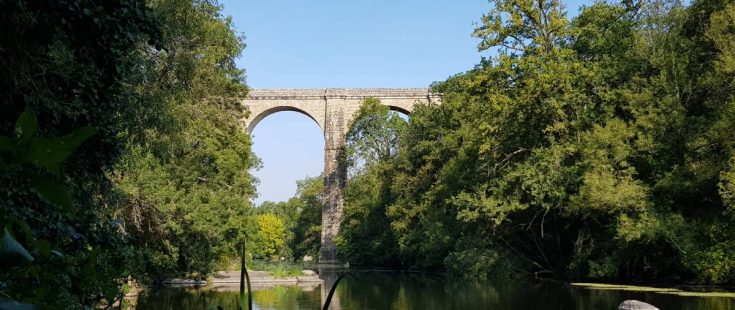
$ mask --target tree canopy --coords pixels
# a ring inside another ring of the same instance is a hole
[[[496,0],[473,34],[481,40],[479,49],[497,52],[471,70],[433,85],[433,91],[443,93],[443,104],[417,106],[404,130],[398,135],[396,156],[372,164],[378,172],[367,169],[349,180],[341,247],[344,256],[368,265],[394,261],[404,266],[446,269],[459,275],[484,277],[500,273],[549,274],[559,278],[661,282],[698,281],[712,283],[733,283],[735,279],[733,205],[733,140],[735,97],[733,68],[734,16],[732,1],[700,0],[685,6],[675,1],[600,2],[584,7],[575,19],[567,19],[560,1]],[[379,117],[381,112],[372,112],[368,119]],[[359,194],[349,194],[360,187]]]

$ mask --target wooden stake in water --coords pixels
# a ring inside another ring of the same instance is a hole
[[[241,263],[240,286],[240,309],[244,309],[244,301],[245,303],[244,297],[245,283],[247,283],[247,296],[248,310],[253,310],[252,303],[252,294],[251,285],[248,272],[247,274],[245,251],[246,247],[244,241],[242,245],[241,256]]]

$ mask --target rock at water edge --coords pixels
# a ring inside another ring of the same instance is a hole
[[[647,303],[636,300],[627,300],[623,302],[618,306],[618,310],[659,310],[659,309]]]

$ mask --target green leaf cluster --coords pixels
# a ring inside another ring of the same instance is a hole
[[[250,251],[255,258],[269,258],[276,255],[285,245],[286,233],[284,224],[275,214],[269,213],[256,215],[256,221],[258,226],[258,230],[252,243],[249,243]]]

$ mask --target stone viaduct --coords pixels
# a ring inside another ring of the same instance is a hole
[[[329,88],[327,89],[251,89],[243,103],[250,111],[249,117],[243,123],[249,134],[261,120],[271,114],[282,111],[294,111],[302,113],[316,122],[322,131],[325,139],[324,180],[324,203],[322,214],[321,245],[319,259],[320,263],[336,263],[336,248],[334,239],[339,232],[340,224],[342,219],[343,197],[346,175],[346,167],[338,160],[343,153],[347,131],[362,101],[368,97],[377,98],[392,109],[409,115],[417,102],[426,103],[441,104],[441,95],[432,93],[426,88]]]

